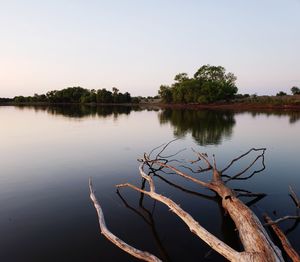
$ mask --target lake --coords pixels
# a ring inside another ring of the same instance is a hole
[[[225,260],[189,231],[185,224],[164,206],[127,188],[116,191],[116,184],[129,182],[140,187],[142,182],[138,172],[138,158],[162,144],[177,138],[163,153],[168,156],[180,151],[174,158],[183,161],[197,159],[192,149],[210,155],[215,154],[218,168],[222,169],[233,159],[253,148],[267,148],[264,159],[260,158],[242,177],[254,174],[250,179],[230,181],[229,186],[255,192],[267,193],[260,199],[245,197],[243,199],[261,219],[264,212],[275,218],[287,215],[295,215],[296,209],[289,195],[290,184],[300,196],[300,112],[268,111],[243,112],[129,107],[106,106],[102,107],[84,106],[23,107],[1,106],[0,153],[1,168],[0,179],[0,261],[136,261],[132,257],[117,248],[100,234],[96,212],[89,197],[88,180],[92,177],[97,197],[102,206],[108,227],[115,234],[133,246],[153,253],[165,261],[223,261]],[[175,175],[161,173],[154,178],[158,193],[170,197],[193,216],[205,228],[236,249],[242,249],[233,223],[224,213],[213,193]],[[294,221],[286,221],[280,225],[294,247],[300,252],[300,226]],[[253,152],[230,168],[226,173],[233,175],[244,169],[260,153]],[[193,174],[189,169],[182,167],[187,173],[206,181],[210,174]]]

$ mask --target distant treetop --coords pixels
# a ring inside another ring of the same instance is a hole
[[[295,95],[299,95],[300,93],[300,88],[295,86],[294,85],[291,89],[292,94]]]

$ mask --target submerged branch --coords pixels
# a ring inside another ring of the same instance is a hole
[[[289,186],[290,194],[290,196],[294,202],[296,206],[296,207],[300,209],[300,201],[293,189],[292,186]]]
[[[284,221],[289,220],[299,220],[300,218],[300,216],[294,216],[288,215],[277,219],[273,221],[273,220],[265,224],[266,225],[272,225],[277,224]]]
[[[133,256],[137,258],[145,261],[154,262],[160,262],[161,260],[155,256],[145,251],[142,251],[135,248],[126,243],[122,240],[109,231],[106,225],[102,209],[94,193],[91,177],[89,180],[90,197],[92,201],[97,212],[100,229],[101,233],[110,241],[121,249]]]
[[[300,257],[298,254],[291,245],[287,238],[280,228],[278,226],[275,221],[272,221],[272,220],[268,215],[264,214],[264,218],[268,225],[270,225],[274,233],[276,234],[280,241],[285,251],[292,260],[294,262],[298,262],[300,261]]]
[[[241,254],[230,247],[205,229],[196,221],[194,219],[190,214],[183,210],[180,206],[170,199],[166,197],[155,192],[154,182],[150,175],[147,180],[150,185],[150,191],[146,191],[139,188],[133,185],[128,183],[117,185],[117,188],[129,187],[150,197],[164,204],[169,207],[170,211],[174,212],[178,217],[182,219],[189,228],[191,232],[192,232],[214,249],[226,258],[231,261],[241,261],[240,258],[242,258]],[[144,176],[143,165],[141,165],[139,169],[140,169],[140,173],[143,178]]]

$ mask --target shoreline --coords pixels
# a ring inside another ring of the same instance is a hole
[[[86,106],[132,106],[164,108],[177,109],[182,109],[205,110],[263,110],[261,109],[268,110],[280,110],[284,111],[289,110],[296,111],[300,111],[300,105],[296,104],[287,104],[279,105],[271,104],[249,103],[242,103],[238,102],[226,103],[201,104],[176,104],[154,103],[148,103],[0,103],[0,106],[81,106],[79,105]]]
[[[150,103],[146,105],[150,105],[157,106],[163,108],[187,109],[192,109],[199,110],[203,109],[208,110],[240,110],[259,110],[263,109],[270,110],[295,110],[300,111],[300,105],[292,105],[288,104],[284,105],[264,104],[246,103],[227,103],[205,104],[207,105],[201,104],[161,104],[163,103],[151,104]]]

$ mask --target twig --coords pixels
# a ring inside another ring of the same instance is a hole
[[[206,154],[195,151],[192,147],[192,151],[196,154],[197,154],[199,159],[203,159],[206,163],[207,164],[207,168],[212,169],[212,166],[208,159],[205,155]]]
[[[297,220],[300,219],[300,216],[294,216],[288,215],[286,216],[285,216],[275,220],[273,220],[265,224],[266,225],[270,225],[277,224],[286,220],[295,220],[293,219]]]
[[[248,165],[244,170],[233,176],[232,176],[225,181],[225,183],[226,183],[232,180],[245,180],[250,178],[257,173],[258,173],[262,172],[265,168],[264,160],[264,156],[265,150],[263,150],[263,153],[255,158],[253,162]],[[256,161],[261,158],[262,158],[262,163],[263,167],[261,169],[253,171],[249,176],[240,178],[241,174],[242,175],[252,167],[256,162]],[[222,175],[225,176],[227,175]],[[255,150],[254,148],[253,150]]]
[[[175,153],[167,156],[158,155],[162,158],[166,158],[164,159],[168,158],[173,157],[181,153],[182,152],[183,152],[187,149],[185,148],[179,150]]]
[[[159,153],[157,154],[156,159],[161,156],[160,154],[172,143],[178,140],[178,138],[177,138],[175,139],[174,139],[170,141],[166,144],[165,145]]]
[[[251,148],[251,149],[247,151],[247,152],[232,160],[225,168],[221,170],[221,173],[225,172],[226,170],[232,166],[232,164],[233,164],[237,161],[249,154],[250,152],[255,151],[261,151],[262,149],[263,153],[266,149],[267,148]]]
[[[290,194],[290,196],[294,202],[297,208],[300,208],[300,201],[297,196],[292,187],[293,186],[289,186]]]

